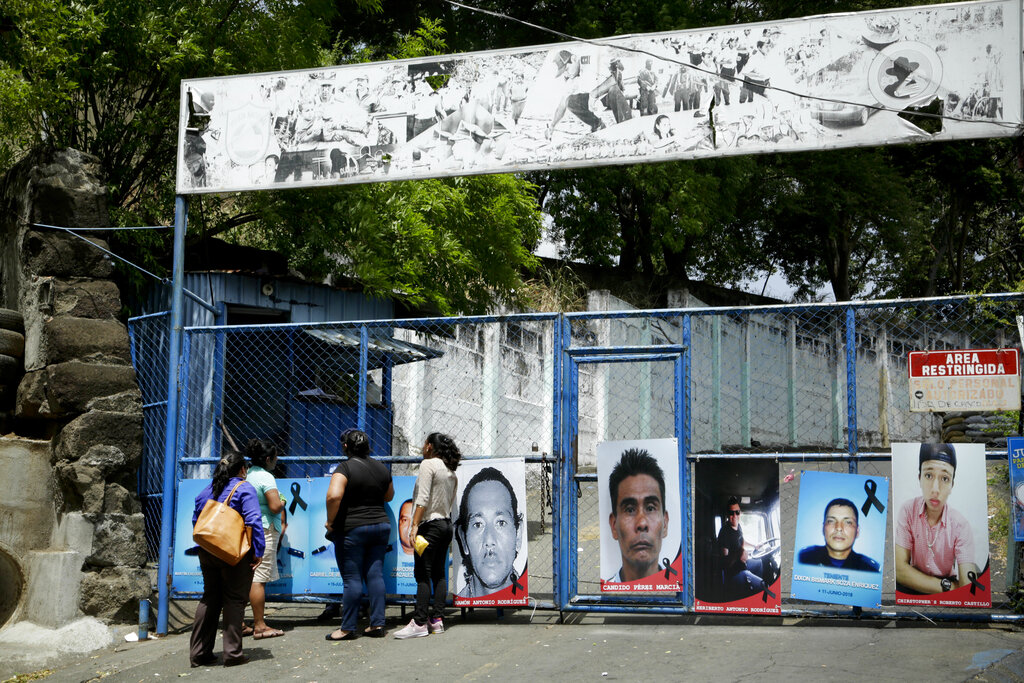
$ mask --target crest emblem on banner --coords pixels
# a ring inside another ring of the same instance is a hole
[[[271,138],[271,109],[248,103],[226,113],[225,127],[225,146],[228,157],[235,164],[246,166],[264,160]]]
[[[889,109],[901,110],[908,107],[927,103],[939,90],[943,73],[943,65],[935,50],[929,46],[916,41],[899,41],[887,46],[876,55],[869,68],[869,89],[878,102]]]

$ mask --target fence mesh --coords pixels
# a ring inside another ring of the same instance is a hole
[[[130,319],[128,324],[131,354],[142,396],[143,412],[143,440],[142,459],[138,474],[138,489],[142,508],[145,518],[145,532],[148,561],[157,561],[159,552],[162,512],[162,495],[167,403],[169,340],[168,336],[170,317],[168,311]]]
[[[338,439],[343,429],[359,425],[370,435],[371,455],[390,461],[395,475],[413,474],[424,437],[435,430],[451,434],[467,457],[527,457],[527,504],[532,596],[552,600],[557,582],[553,569],[551,490],[560,452],[558,416],[567,387],[561,385],[564,346],[576,349],[687,345],[683,400],[677,402],[674,363],[661,360],[579,364],[574,483],[561,499],[576,512],[575,558],[569,596],[599,594],[600,528],[595,452],[598,441],[680,436],[690,459],[742,454],[778,456],[780,483],[790,470],[825,469],[889,475],[888,452],[891,442],[939,441],[942,421],[934,414],[909,412],[908,351],[1019,346],[1013,321],[1024,309],[1024,295],[862,304],[546,315],[187,329],[183,349],[182,409],[178,438],[178,477],[206,477],[230,437],[241,445],[250,438],[273,439],[284,451],[279,477],[322,477],[338,459]],[[132,342],[147,412],[146,455],[140,481],[149,530],[158,530],[166,368],[166,318],[155,316],[132,321]],[[796,484],[781,485],[783,607],[819,609],[789,597],[789,576],[796,511]],[[1005,609],[1006,532],[991,534],[993,576],[1000,610]],[[892,534],[886,552],[886,605],[892,605]],[[992,468],[1006,442],[1002,434],[986,438]],[[995,486],[992,495],[1008,500],[1008,488]],[[675,428],[680,410],[686,418],[682,435]],[[684,496],[684,514],[692,516],[689,499]],[[568,335],[556,334],[564,320]]]

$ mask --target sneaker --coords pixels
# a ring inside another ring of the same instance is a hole
[[[429,632],[432,634],[442,634],[445,630],[443,620],[442,618],[434,618],[429,620]]]
[[[413,618],[408,625],[394,633],[394,638],[399,639],[404,639],[428,636],[429,632],[427,624],[418,625]]]

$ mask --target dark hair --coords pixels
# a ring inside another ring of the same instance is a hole
[[[464,530],[468,528],[468,516],[467,503],[470,492],[476,484],[488,481],[500,482],[508,491],[510,498],[515,528],[518,529],[522,521],[522,516],[519,512],[517,498],[510,483],[501,471],[493,467],[485,467],[472,477],[464,489],[460,500],[459,515],[455,525]]]
[[[518,510],[518,503],[517,498],[510,483],[501,471],[493,467],[485,467],[472,477],[464,489],[460,500],[459,515],[455,523],[455,527],[465,533],[468,528],[469,514],[467,503],[470,492],[476,484],[489,481],[499,482],[506,488],[509,494],[513,517],[514,527],[518,531],[524,517]],[[461,535],[455,534],[464,563],[468,573],[473,571],[471,558],[467,548],[463,548]]]
[[[244,450],[244,456],[249,460],[252,465],[267,469],[268,461],[280,454],[277,448],[271,441],[257,439],[253,438],[248,441]]]
[[[728,518],[728,514],[732,505],[740,505],[739,497],[734,496],[730,496],[726,503],[723,513],[723,517]]]
[[[454,472],[457,468],[461,459],[461,453],[454,441],[449,435],[437,432],[433,432],[426,437],[426,442],[431,445],[435,453],[442,461],[449,470]]]
[[[350,457],[366,457],[369,453],[369,442],[368,437],[365,432],[357,429],[348,429],[343,432],[340,439],[342,444],[344,453]]]
[[[957,457],[954,447],[950,444],[942,443],[936,444],[926,443],[922,443],[919,452],[919,465],[918,474],[920,478],[923,463],[929,460],[935,460],[948,463],[952,466],[954,475],[957,467]]]
[[[237,476],[241,470],[245,465],[245,461],[243,457],[239,452],[232,450],[228,450],[222,457],[215,469],[213,474],[211,487],[214,499],[218,497],[224,489],[231,478]]]
[[[855,523],[859,525],[859,513],[855,504],[850,500],[843,498],[835,498],[827,504],[824,510],[823,523],[827,520],[828,514],[828,510],[832,507],[837,506],[853,508],[855,519]]]
[[[663,114],[657,116],[654,123],[653,131],[658,137],[660,139],[663,137],[661,133],[658,128],[659,123],[663,120],[671,122],[668,116]]]
[[[665,483],[663,471],[655,459],[645,449],[626,449],[613,469],[609,478],[609,490],[611,498],[612,511],[614,515],[617,508],[619,484],[628,477],[639,475],[648,475],[655,479],[659,486],[662,507],[665,503]]]

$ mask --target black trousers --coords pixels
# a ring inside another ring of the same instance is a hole
[[[453,526],[450,518],[422,522],[417,530],[429,543],[422,555],[416,555],[414,559],[414,577],[417,583],[416,605],[413,617],[417,624],[423,625],[431,618],[438,618],[443,616],[447,598],[447,552],[453,538]]]
[[[190,662],[196,665],[213,654],[221,611],[224,615],[223,638],[223,656],[225,663],[242,657],[242,633],[244,612],[253,578],[252,551],[236,565],[232,566],[200,548],[199,557],[204,584],[203,595],[197,607],[190,642]],[[274,558],[264,558],[264,561],[274,561]]]

